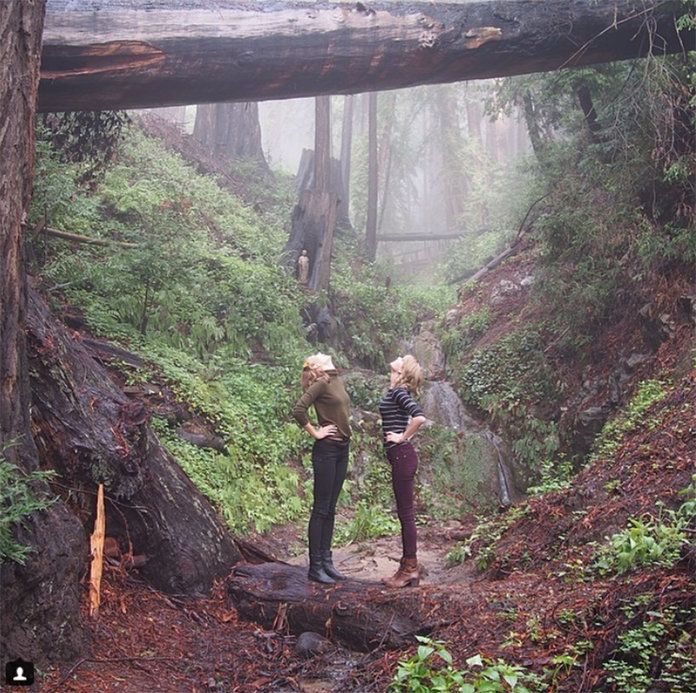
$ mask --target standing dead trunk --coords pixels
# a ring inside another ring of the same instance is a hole
[[[377,239],[376,241],[377,223],[378,181],[377,123],[377,92],[370,92],[368,96],[368,191],[366,233],[366,256],[369,261],[374,261],[376,257]]]
[[[331,96],[320,96],[315,99],[315,145],[314,168],[314,189],[318,191],[325,191],[331,189]]]
[[[313,173],[312,184],[308,189],[300,190],[300,200],[293,211],[291,236],[284,249],[295,266],[302,250],[306,250],[310,261],[308,286],[313,289],[322,290],[329,287],[331,262],[337,218],[338,194],[334,192],[331,153],[331,109],[330,96],[316,98],[315,105],[315,150],[312,159],[303,156],[302,170],[306,176],[310,169]]]
[[[27,299],[22,222],[30,202],[34,154],[34,120],[44,8],[43,0],[4,0],[0,5],[0,158],[0,377],[0,456],[26,473],[38,469],[39,461],[30,426],[30,394],[24,325]],[[65,660],[77,655],[84,644],[79,619],[79,583],[88,553],[84,529],[59,501],[47,510],[31,515],[22,526],[15,528],[15,539],[32,549],[24,566],[7,559],[0,564],[0,663],[20,656],[42,666],[51,661]],[[33,486],[33,493],[48,493],[47,485],[38,483]]]

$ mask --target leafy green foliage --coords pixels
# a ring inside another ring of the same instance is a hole
[[[416,693],[428,693],[432,691],[464,693],[530,693],[541,683],[538,677],[521,666],[511,665],[500,659],[493,660],[477,655],[466,659],[467,669],[461,671],[452,666],[453,658],[442,642],[421,636],[416,636],[420,644],[412,657],[406,660],[401,660],[389,688],[391,692]]]
[[[43,218],[50,225],[93,236],[135,242],[135,248],[35,244],[36,254],[44,278],[62,288],[70,302],[81,309],[92,331],[126,345],[150,365],[126,374],[131,383],[152,380],[163,383],[227,444],[224,453],[198,448],[184,441],[169,422],[154,422],[161,439],[198,486],[212,500],[234,531],[261,530],[307,511],[300,487],[301,470],[290,467],[287,461],[299,458],[308,443],[297,426],[289,421],[289,411],[298,394],[298,364],[310,348],[303,336],[299,316],[303,298],[295,282],[284,273],[277,259],[285,239],[282,227],[271,225],[210,179],[200,175],[156,141],[131,128],[126,133],[117,160],[110,163],[98,181],[89,187],[80,184],[80,164],[63,164],[41,132],[37,144],[37,181],[33,219]]]
[[[530,509],[526,503],[509,508],[503,515],[480,521],[467,540],[456,545],[450,551],[445,558],[448,565],[455,565],[462,562],[468,558],[475,556],[475,564],[478,570],[485,570],[491,563],[495,557],[495,545],[503,535],[516,521],[529,513]]]
[[[615,572],[621,574],[635,569],[641,566],[670,566],[678,559],[681,547],[685,540],[685,535],[680,525],[668,525],[648,517],[642,518],[629,518],[627,529],[613,535],[609,540],[609,544],[596,560],[595,567],[601,573]]]
[[[377,269],[373,266],[360,269],[351,267],[344,261],[338,261],[332,275],[332,284],[328,297],[335,310],[339,328],[338,346],[349,360],[369,368],[386,372],[386,365],[396,352],[398,343],[414,332],[417,315],[415,305],[409,304],[408,297],[402,300],[399,292],[393,288],[388,288],[380,278]]]
[[[689,486],[681,492],[687,498],[676,511],[663,508],[659,518],[655,518],[647,514],[639,518],[629,518],[627,529],[610,536],[606,545],[601,548],[595,559],[593,568],[601,574],[613,573],[622,574],[636,569],[642,566],[672,566],[680,557],[682,548],[688,544],[688,529],[696,517],[696,475]]]
[[[308,442],[296,424],[288,422],[288,414],[299,389],[293,390],[288,381],[293,373],[289,369],[250,364],[238,359],[219,357],[205,366],[189,356],[169,347],[161,347],[158,351],[150,351],[149,355],[159,367],[161,375],[178,397],[213,425],[227,445],[224,453],[198,448],[184,441],[163,421],[156,424],[161,439],[194,482],[218,507],[232,529],[238,532],[251,530],[264,531],[272,525],[294,519],[306,510],[307,503],[299,491],[300,471],[289,466],[287,460],[300,457]]]
[[[492,420],[498,424],[512,443],[515,454],[531,471],[538,472],[542,462],[558,449],[558,437],[555,423],[535,415],[534,406],[546,408],[551,407],[558,397],[551,368],[545,361],[540,334],[531,329],[518,333],[511,333],[489,346],[475,351],[463,365],[454,364],[453,368],[460,392],[464,400],[487,413]]]
[[[335,539],[336,545],[342,545],[397,534],[400,528],[399,521],[391,512],[380,505],[375,504],[371,499],[361,498],[357,503],[353,515],[347,524],[340,524],[337,528]]]
[[[649,429],[653,428],[658,424],[656,420],[646,418],[646,414],[652,406],[666,397],[670,390],[668,384],[662,381],[648,380],[640,383],[630,401],[617,417],[606,423],[595,443],[595,450],[593,457],[597,459],[610,456],[616,451],[627,434],[641,426],[645,426]]]
[[[47,175],[39,176],[36,217],[49,208],[48,223],[74,231],[89,227],[90,235],[124,239],[138,244],[135,249],[82,247],[76,254],[61,246],[45,259],[44,275],[65,288],[69,299],[85,309],[91,324],[105,328],[107,336],[124,337],[129,327],[175,347],[194,351],[205,358],[223,345],[240,357],[259,349],[291,358],[305,348],[298,312],[302,298],[294,281],[281,270],[275,256],[282,246],[282,230],[265,227],[259,218],[211,180],[199,175],[156,142],[131,129],[127,135],[119,161],[108,169],[103,180],[93,192],[80,188],[75,179],[69,187],[59,181],[61,169],[53,163],[44,143],[40,143],[39,171]],[[120,334],[109,334],[110,323]]]
[[[689,75],[694,75],[695,54],[686,59],[652,59],[642,63],[626,62],[504,80],[491,109],[519,107],[524,110],[530,130],[536,134],[535,152],[539,161],[537,177],[545,180],[549,194],[534,224],[534,231],[541,244],[544,281],[534,289],[540,301],[553,307],[549,312],[559,338],[558,348],[579,356],[586,355],[595,333],[620,318],[630,306],[637,310],[646,281],[675,267],[691,267],[696,259],[693,204],[696,176],[690,100]],[[577,99],[581,90],[591,98],[599,127],[592,132]]]
[[[125,127],[131,122],[129,117],[125,111],[82,111],[78,112],[54,113],[42,114],[41,119],[45,134],[50,140],[63,162],[82,163],[81,180],[89,180],[99,175],[114,157]]]
[[[542,461],[540,471],[540,479],[539,483],[527,488],[528,495],[536,495],[565,489],[570,486],[571,480],[574,475],[572,464],[563,453],[559,453],[551,458],[547,458]]]
[[[455,358],[460,354],[471,347],[474,342],[487,331],[491,324],[492,316],[489,308],[487,306],[477,311],[464,316],[459,323],[443,331],[442,338],[442,346],[448,358]]]
[[[0,449],[0,562],[11,560],[21,564],[25,563],[28,554],[32,549],[17,542],[13,534],[13,529],[32,513],[45,509],[55,501],[36,491],[32,486],[36,482],[44,481],[52,477],[52,473],[40,471],[25,473],[5,458],[4,451]]]
[[[604,663],[603,668],[608,674],[607,681],[613,689],[622,693],[640,693],[654,686],[664,686],[675,693],[685,693],[692,689],[696,674],[696,666],[693,661],[694,636],[691,628],[696,612],[693,607],[686,610],[672,606],[659,611],[647,611],[641,624],[627,630],[619,636],[617,646],[609,660]]]

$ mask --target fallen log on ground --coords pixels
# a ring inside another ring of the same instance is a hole
[[[285,2],[241,4],[238,0],[153,0],[137,3],[132,0],[48,0],[43,41],[39,103],[40,111],[97,110],[214,102],[247,101],[368,91],[537,72],[685,50],[692,34],[677,35],[676,18],[683,13],[682,3],[675,0],[597,2],[593,0],[505,0],[456,3],[315,3]]]
[[[142,402],[129,400],[111,380],[105,368],[95,360],[85,346],[51,314],[44,300],[36,292],[30,291],[27,320],[32,402],[32,430],[42,464],[56,469],[61,475],[57,488],[69,487],[73,508],[84,523],[90,524],[97,484],[104,483],[108,534],[119,538],[125,552],[148,556],[140,572],[155,586],[168,592],[193,594],[206,591],[215,578],[226,575],[241,556],[223,521],[160,443],[148,425],[149,414]]]
[[[387,648],[399,648],[416,643],[415,635],[429,633],[433,626],[420,613],[418,591],[414,590],[409,593],[389,591],[380,584],[348,580],[328,586],[308,581],[306,568],[282,563],[238,564],[228,583],[228,589],[232,602],[242,617],[258,622],[267,628],[286,629],[295,634],[309,631],[318,633],[350,649],[367,652],[381,646]]]

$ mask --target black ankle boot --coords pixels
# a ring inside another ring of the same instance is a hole
[[[314,556],[310,555],[310,564],[308,574],[308,579],[317,582],[324,584],[335,584],[335,580],[325,572],[321,556]]]
[[[346,576],[339,572],[333,563],[331,550],[321,550],[322,565],[325,573],[335,581],[346,580]]]

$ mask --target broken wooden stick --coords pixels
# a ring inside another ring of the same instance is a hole
[[[90,587],[89,591],[90,603],[90,616],[97,618],[99,613],[100,599],[100,589],[103,566],[105,535],[104,488],[104,484],[99,484],[97,497],[96,514],[94,530],[91,536],[90,543],[92,559],[90,573]]]

